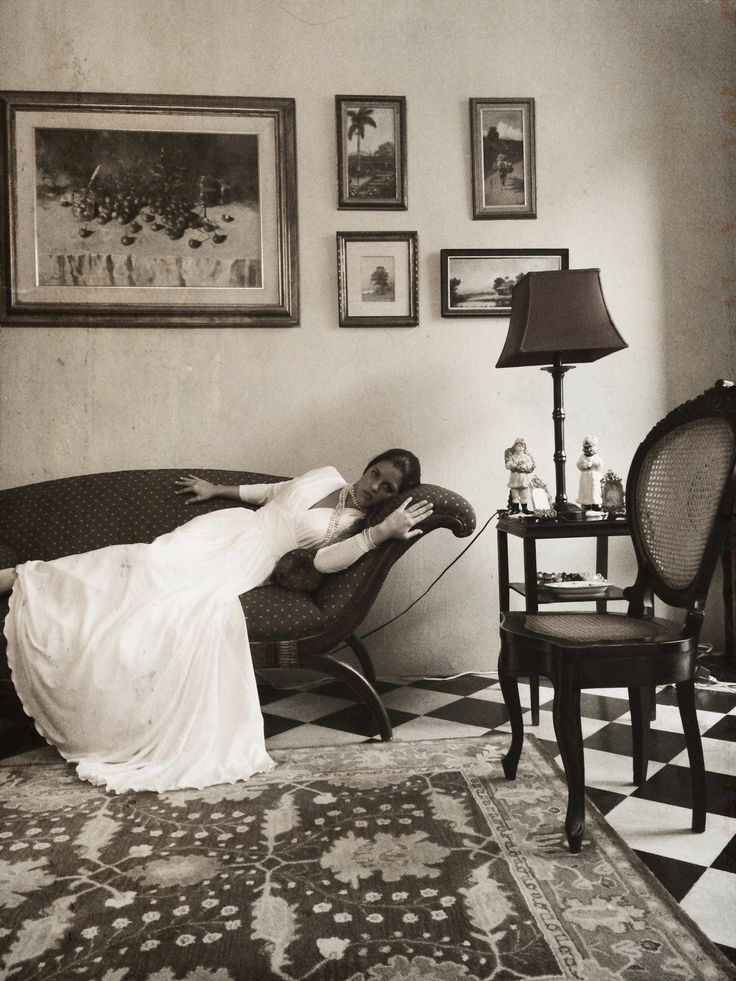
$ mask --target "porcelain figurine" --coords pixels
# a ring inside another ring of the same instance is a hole
[[[509,514],[531,514],[532,512],[529,507],[531,475],[535,469],[535,462],[532,456],[528,453],[526,442],[523,438],[518,437],[512,446],[506,449],[504,456],[506,469],[510,471],[507,485],[510,491],[509,498]]]
[[[594,436],[586,436],[583,441],[582,452],[577,462],[577,467],[580,473],[577,501],[585,510],[601,511],[602,507],[601,477],[603,468],[603,463],[598,453],[598,439]]]

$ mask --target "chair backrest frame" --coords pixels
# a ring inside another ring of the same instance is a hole
[[[699,612],[696,618],[685,621],[695,629],[702,619],[708,590],[728,527],[730,517],[728,504],[736,477],[736,386],[727,381],[721,381],[701,395],[675,408],[654,426],[639,446],[632,461],[627,480],[626,504],[632,538],[638,565],[637,583],[626,593],[630,601],[629,613],[640,616],[645,596],[651,591],[668,606]],[[639,509],[638,492],[643,470],[653,451],[668,436],[687,424],[716,418],[725,421],[731,433],[730,461],[727,465],[723,487],[716,491],[718,498],[713,521],[706,538],[697,570],[686,585],[679,589],[666,581],[649,557],[649,548],[643,533],[644,516]]]

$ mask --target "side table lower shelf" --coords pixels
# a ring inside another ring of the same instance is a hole
[[[501,514],[497,526],[499,604],[501,613],[510,610],[510,594],[514,592],[524,597],[524,605],[527,612],[536,613],[541,605],[557,603],[595,604],[596,612],[605,613],[609,602],[624,599],[623,589],[614,585],[607,585],[593,590],[560,594],[559,590],[546,588],[538,583],[538,574],[536,544],[540,541],[579,538],[593,538],[595,545],[595,571],[607,580],[608,570],[608,543],[610,537],[624,537],[629,535],[628,521],[618,519],[548,521],[544,522],[530,521]],[[524,582],[510,582],[508,536],[522,539],[524,568]],[[529,677],[532,725],[539,725],[539,677]]]

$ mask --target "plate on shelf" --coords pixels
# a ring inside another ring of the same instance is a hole
[[[604,595],[609,583],[605,581],[572,580],[566,581],[538,583],[538,591],[542,594],[547,593],[548,598],[555,596],[566,599],[576,597],[582,599],[586,597],[597,597]]]

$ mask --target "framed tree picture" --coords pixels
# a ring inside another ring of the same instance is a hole
[[[470,104],[473,204],[473,219],[536,218],[536,184],[534,98],[488,99],[472,98]]]
[[[508,317],[511,312],[511,295],[514,285],[528,272],[563,270],[569,267],[569,249],[443,249],[440,254],[441,266],[441,316],[446,317]]]
[[[10,325],[289,326],[299,323],[295,122],[293,99],[0,92],[4,149],[0,176],[3,198],[0,279],[0,320]]]
[[[407,198],[406,101],[404,97],[337,95],[336,100],[338,179],[338,209],[407,210]]]
[[[415,326],[418,322],[418,255],[417,232],[337,232],[339,323],[341,327],[362,326]]]

